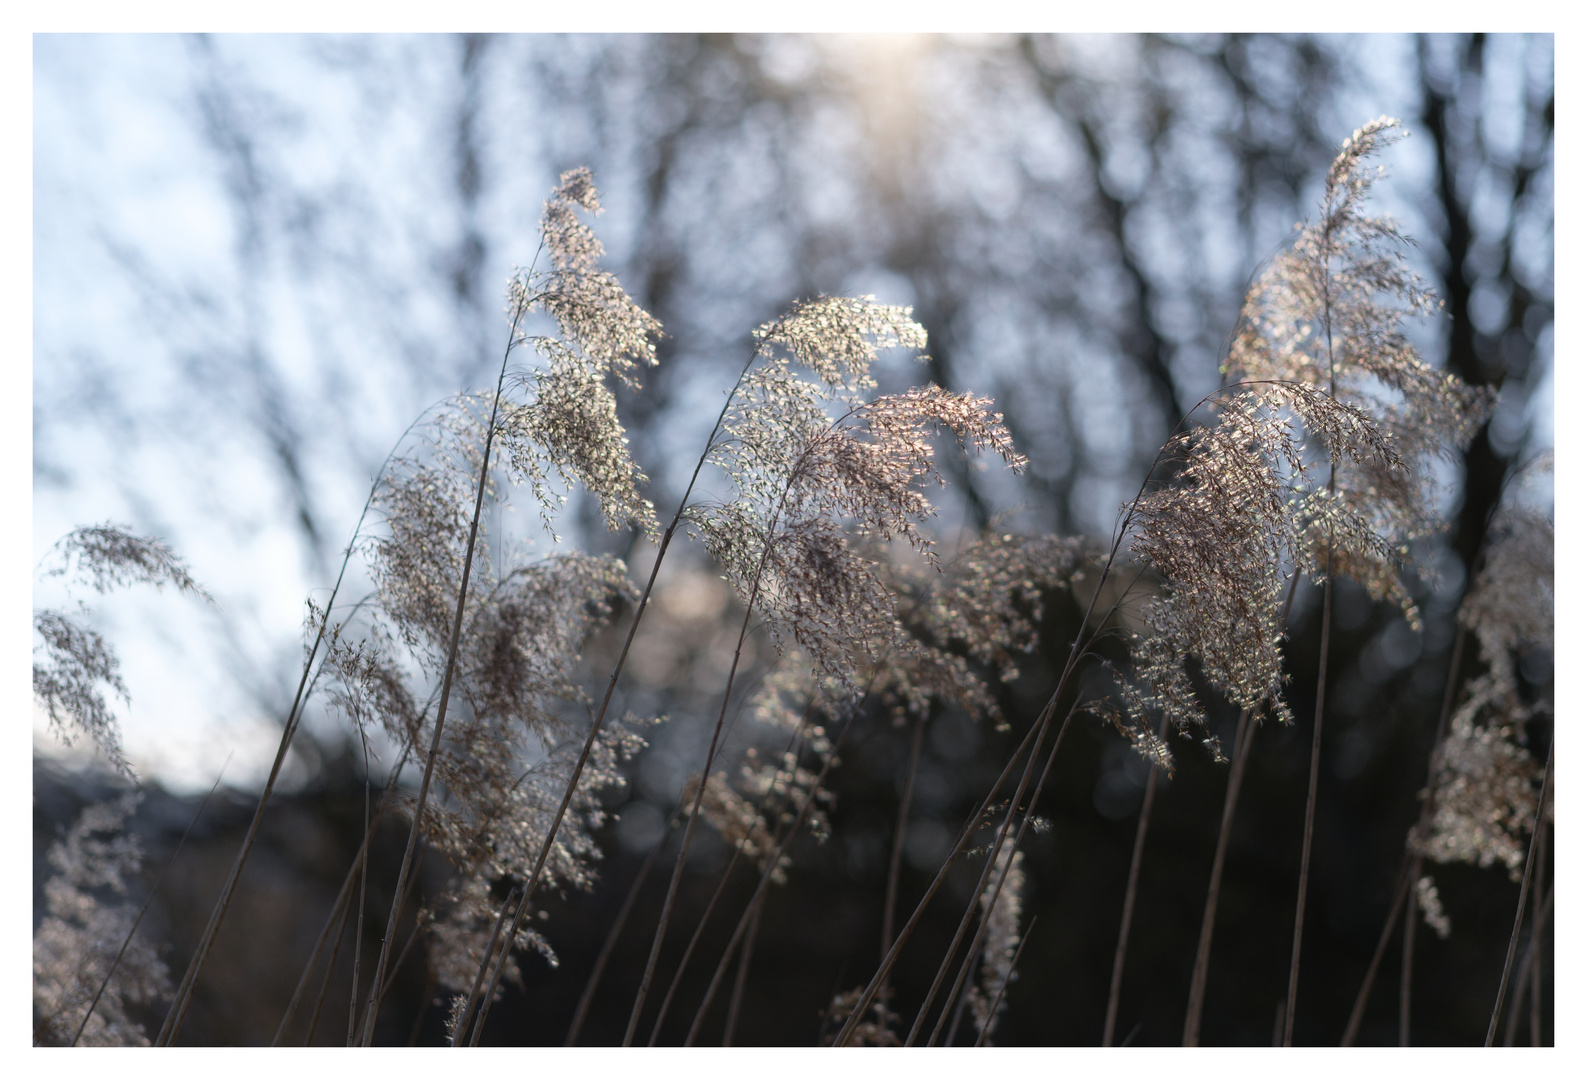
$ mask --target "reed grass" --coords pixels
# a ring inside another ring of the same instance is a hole
[[[514,955],[554,949],[529,919],[537,894],[592,884],[603,790],[644,737],[610,712],[666,559],[681,534],[696,542],[742,606],[705,755],[607,931],[564,1039],[578,1041],[617,944],[675,825],[682,829],[622,1042],[638,1038],[699,829],[717,829],[734,848],[671,973],[645,1041],[656,1046],[735,869],[747,857],[759,870],[683,1039],[694,1046],[736,960],[721,1042],[734,1043],[769,890],[796,869],[794,842],[827,826],[833,773],[854,729],[879,717],[911,735],[885,873],[877,967],[827,1011],[836,1044],[955,1044],[967,1013],[982,1047],[998,1024],[1037,920],[1022,924],[1027,839],[1076,714],[1102,715],[1149,764],[1112,957],[1102,1044],[1113,1045],[1159,776],[1171,783],[1170,735],[1194,738],[1229,772],[1194,959],[1182,1042],[1200,1043],[1213,935],[1234,817],[1258,727],[1288,723],[1286,629],[1300,576],[1321,585],[1320,641],[1287,990],[1275,1018],[1275,1042],[1293,1045],[1327,706],[1336,581],[1352,580],[1414,624],[1419,616],[1402,578],[1404,552],[1439,532],[1431,459],[1471,440],[1493,400],[1420,360],[1399,325],[1437,306],[1404,263],[1397,228],[1365,213],[1370,160],[1398,137],[1398,123],[1382,117],[1348,138],[1329,172],[1320,217],[1251,284],[1225,365],[1226,383],[1180,419],[1100,550],[1078,540],[987,534],[944,567],[928,530],[941,446],[1025,465],[990,400],[933,386],[879,394],[874,366],[887,349],[922,356],[926,334],[907,310],[847,296],[805,299],[760,327],[664,529],[618,422],[614,383],[639,390],[634,371],[655,363],[660,326],[599,263],[604,251],[587,221],[601,206],[588,171],[566,172],[544,208],[541,251],[509,285],[509,332],[493,392],[428,411],[379,470],[325,607],[312,609],[308,647],[269,776],[154,1042],[177,1040],[310,698],[321,692],[357,729],[363,754],[362,839],[274,1033],[282,1042],[330,943],[305,1041],[313,1042],[347,932],[353,935],[346,1043],[372,1046],[385,1000],[411,954],[424,955],[427,987],[450,991],[449,1044],[478,1046],[505,982],[524,978]],[[1541,938],[1553,900],[1542,895],[1553,747],[1539,775],[1523,729],[1544,707],[1522,699],[1512,669],[1520,648],[1552,639],[1552,525],[1515,510],[1497,530],[1507,555],[1489,560],[1460,614],[1481,644],[1485,673],[1456,691],[1464,638],[1458,638],[1429,762],[1427,792],[1343,1043],[1355,1041],[1382,956],[1403,913],[1400,1042],[1406,1044],[1416,911],[1435,919],[1436,892],[1422,860],[1504,862],[1522,887],[1487,1039],[1510,999],[1509,1044],[1529,995],[1533,1042],[1539,1041]],[[900,927],[903,861],[927,719],[946,707],[1019,738]],[[64,738],[87,735],[110,763],[131,775],[103,693],[126,694],[111,649],[88,625],[61,612],[39,612],[35,693]],[[507,566],[480,526],[507,486],[524,485],[552,529],[561,484],[590,493],[608,527],[648,538],[655,555],[641,588],[619,561],[572,554]],[[63,543],[64,569],[96,589],[145,582],[203,594],[167,547],[100,526]],[[974,884],[905,1035],[893,973],[951,874]],[[1005,713],[1019,657],[1038,649],[1045,598],[1067,590],[1081,615],[1035,716]],[[771,763],[746,755],[740,782],[727,781],[731,704],[757,676],[758,633],[778,660],[749,705],[759,729],[788,733],[788,748]],[[408,826],[376,955],[363,951],[374,834],[393,810]],[[580,650],[621,599],[633,606],[598,704],[579,677]],[[140,912],[75,1027],[78,1042],[103,999],[124,1029],[116,981]],[[369,738],[382,730],[402,752],[375,798]],[[350,564],[367,556],[376,593],[352,606],[338,601]],[[1239,710],[1231,761],[1212,733],[1211,708]],[[120,857],[94,849],[67,868],[84,882]],[[1530,897],[1532,933],[1512,995],[1509,984]],[[58,919],[56,970],[83,934]],[[442,884],[421,883],[420,865],[431,853],[450,869]],[[1475,782],[1450,773],[1456,755],[1487,770]],[[423,769],[413,791],[400,783],[409,758]],[[69,987],[34,1036],[68,1011]],[[164,969],[143,965],[149,993]]]

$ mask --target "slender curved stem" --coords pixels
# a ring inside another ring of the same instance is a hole
[[[376,1008],[389,994],[402,968],[403,963],[418,940],[423,928],[423,917],[425,913],[422,908],[413,928],[410,931],[403,946],[390,966],[376,1001]]]
[[[1539,791],[1538,804],[1526,865],[1522,875],[1521,889],[1499,988],[1484,1045],[1492,1047],[1500,1013],[1502,1009],[1522,923],[1524,918],[1528,889],[1531,882],[1533,865],[1537,850],[1552,772],[1552,763],[1554,755],[1554,743],[1551,739],[1542,785]]]
[[[1532,936],[1518,972],[1517,985],[1524,987],[1530,975],[1531,981],[1530,1020],[1532,1046],[1541,1046],[1541,960],[1542,934],[1546,928],[1553,908],[1554,889],[1552,881],[1546,895],[1536,886],[1532,892],[1539,902],[1534,907]],[[1512,1045],[1522,995],[1518,994],[1512,1005],[1512,1011],[1507,1023],[1506,1046]],[[1540,885],[1542,876],[1540,859],[1538,876]]]
[[[363,932],[367,903],[368,859],[360,859],[358,875],[359,881],[358,914],[354,940],[354,950],[346,1040],[346,1045],[351,1046],[354,1039]],[[370,807],[368,745],[363,728],[359,725],[360,740],[364,756],[364,820],[366,836],[372,832],[373,826]]]
[[[1011,854],[1004,863],[991,897],[981,904],[982,912],[977,931],[947,1000],[952,1001],[964,985],[988,928],[989,922],[1014,861],[1014,857],[1032,818],[1067,728],[1079,702],[1071,706],[1055,738],[1035,787],[1028,801],[1010,848]],[[995,866],[1007,832],[1020,801],[1017,792],[999,836],[990,853],[975,895],[981,897],[991,871]],[[918,1015],[907,1045],[911,1045],[930,1005],[932,994],[928,994],[927,1000]],[[927,1045],[934,1045],[942,1029],[947,1011],[945,1007]],[[938,979],[945,973],[952,954],[952,947],[939,968]],[[973,915],[974,903],[966,909],[965,921]],[[966,922],[961,921],[961,934]]]
[[[1000,775],[978,808],[966,822],[954,846],[930,886],[846,1021],[835,1042],[835,1046],[845,1046],[852,1037],[860,1021],[873,1002],[924,911],[938,891],[973,830],[986,813],[996,795],[1028,748],[1032,749],[1032,762],[1040,746],[1057,705],[1081,659],[1129,590],[1115,600],[1107,616],[1088,637],[1085,631],[1122,542],[1130,518],[1127,514],[1081,621],[1081,627],[1057,686],[1033,725],[1009,759]],[[1141,494],[1145,491],[1146,482],[1142,481]]]
[[[1346,1047],[1354,1045],[1380,962],[1408,889],[1413,888],[1420,875],[1421,860],[1420,853],[1431,819],[1431,800],[1423,801],[1415,829],[1403,858],[1394,900],[1390,902],[1377,947],[1358,994],[1340,1045]],[[1459,682],[1459,672],[1467,633],[1458,627],[1437,726],[1428,759],[1427,778],[1422,787],[1430,788],[1437,774],[1443,745]],[[1408,988],[1402,983],[1401,1008],[1408,1013]],[[1402,964],[1408,967],[1408,961],[1402,958]]]
[[[1332,572],[1332,538],[1330,533],[1324,594],[1316,706],[1313,732],[1299,884],[1298,888],[1287,997],[1285,1002],[1282,1046],[1292,1046],[1304,918],[1308,885],[1321,752],[1321,737],[1325,706],[1325,690],[1333,587]]]
[[[406,1046],[412,1049],[415,1045],[437,981],[433,966],[427,964],[427,973],[425,987],[420,997]]]
[[[1402,952],[1398,1046],[1410,1047],[1410,1013],[1414,950],[1416,935],[1418,901],[1414,885],[1420,880],[1422,859],[1419,854],[1414,860],[1406,880],[1408,886],[1404,906],[1404,924],[1402,940]]]
[[[415,912],[415,924],[396,960],[388,963],[383,983],[376,984],[371,981],[370,990],[373,999],[367,1008],[377,1015],[386,995],[392,986],[403,961],[422,928],[427,909],[421,904]],[[417,890],[421,877],[415,872],[410,878],[399,900],[400,908],[405,909]],[[421,862],[428,851],[429,837],[422,837],[416,857],[416,863]],[[438,890],[444,891],[458,871],[454,866]],[[388,936],[395,931],[388,926],[387,931]]]
[[[678,964],[653,1024],[647,1045],[655,1047],[661,1028],[688,964],[703,934],[707,922],[724,892],[731,873],[740,861],[748,836],[741,839],[725,870],[719,879],[715,889]]]
[[[1111,978],[1102,1046],[1111,1047],[1116,1022],[1126,953],[1135,906],[1140,872],[1148,829],[1155,797],[1159,767],[1154,762],[1149,769],[1146,787],[1135,836]],[[1167,732],[1166,716],[1159,724],[1158,741],[1162,742]]]
[[[967,818],[952,849],[909,919],[904,926],[834,1042],[835,1046],[844,1046],[862,1017],[877,997],[882,981],[888,977],[901,951],[930,902],[942,885],[973,831],[986,815],[996,797],[1020,760],[1038,736],[1045,733],[1045,719],[1049,714],[1045,709],[1042,719],[1032,727],[1010,757],[1002,772],[980,804]]]
[[[735,846],[734,854],[719,877],[717,885],[678,964],[655,1020],[647,1045],[654,1046],[665,1018],[690,960],[702,936],[707,922],[723,894],[733,871],[741,860],[750,838],[747,832]],[[779,820],[793,794],[794,789],[791,783],[777,800],[778,806],[773,811],[772,802],[777,796],[777,784],[774,780],[768,789],[756,814],[763,820]],[[803,722],[791,737],[785,754],[791,753],[804,727]]]
[[[751,603],[747,605],[729,673],[721,707],[712,735],[698,787],[686,822],[679,853],[674,864],[657,929],[655,933],[643,977],[634,1002],[623,1046],[631,1045],[652,981],[681,882],[683,871],[706,786],[719,749],[733,682],[740,662],[756,598],[752,594]],[[766,560],[763,552],[762,569]],[[759,576],[757,572],[757,592]]]
[[[780,863],[789,846],[798,835],[815,801],[814,797],[803,800],[798,813],[776,849],[764,866],[756,889],[737,924],[699,1007],[685,1041],[685,1046],[692,1046],[721,982],[728,963],[746,932],[750,914],[762,901],[773,872]],[[812,786],[812,791],[818,790],[838,757],[838,752],[850,729],[857,713],[857,709],[851,709],[831,747]]]
[[[1396,916],[1406,897],[1411,878],[1410,871],[1412,860],[1408,850],[1403,856],[1397,875],[1395,889],[1377,945],[1357,996],[1341,1043],[1343,1047],[1353,1046],[1376,975],[1397,921]]]
[[[1407,880],[1409,891],[1406,901],[1405,925],[1402,950],[1399,1029],[1399,1046],[1409,1047],[1412,982],[1416,936],[1417,897],[1414,889],[1422,877],[1423,857],[1422,852],[1431,823],[1432,801],[1430,797],[1423,805],[1414,834],[1414,856]],[[1465,630],[1459,628],[1453,652],[1437,729],[1430,754],[1426,787],[1429,791],[1436,777],[1444,740],[1452,710],[1465,643]]]
[[[287,1026],[294,1015],[302,995],[332,929],[342,925],[351,893],[352,886],[367,849],[368,836],[366,832],[366,837],[346,875],[342,886],[334,901],[308,960],[305,964],[291,998],[279,1024],[271,1045],[279,1046]],[[339,930],[337,938],[338,947],[341,935]],[[334,965],[334,953],[329,964]]]
[[[971,997],[971,990],[970,986],[965,986],[958,994],[954,1005],[952,1019],[943,1042],[943,1046],[952,1046]],[[973,958],[976,952],[973,944],[968,957]],[[935,1035],[928,1045],[935,1045]]]
[[[489,958],[496,953],[498,944],[501,939],[502,927],[512,906],[512,901],[517,889],[509,890],[507,899],[493,924],[492,932],[485,950],[485,956]],[[471,987],[469,1000],[477,1000],[487,966],[482,964],[476,973],[474,982]],[[453,1030],[451,1038],[452,1045],[458,1045],[465,1030],[462,1025],[462,1015]],[[503,952],[510,950],[512,940],[508,938],[508,943]]]
[[[783,486],[776,506],[768,520],[759,558],[751,580],[751,586],[727,679],[721,706],[684,833],[679,855],[675,863],[645,971],[634,1004],[623,1045],[630,1045],[648,994],[665,935],[669,925],[685,862],[709,777],[721,742],[721,735],[750,622],[759,600],[776,533],[788,500],[814,450],[849,418],[870,406],[860,405],[852,408],[836,420],[804,449],[796,459]]]
[[[1059,698],[1066,688],[1079,661],[1096,635],[1086,638],[1085,628],[1094,612],[1096,604],[1111,573],[1135,515],[1157,469],[1164,460],[1173,442],[1172,436],[1158,451],[1145,473],[1136,495],[1121,512],[1110,549],[1081,622],[1081,630],[1072,646],[1057,688],[1027,738],[1034,734],[1039,744]],[[925,895],[848,1018],[834,1045],[841,1046],[848,1043],[861,1019],[876,998],[882,981],[886,978],[925,907],[934,896],[968,835],[969,824]],[[1177,432],[1202,405],[1230,389],[1239,386],[1285,382],[1281,380],[1248,380],[1223,386],[1203,397],[1180,418],[1173,429]],[[971,821],[972,826],[985,811],[997,789],[1024,750],[1024,743],[1005,768],[1003,775]],[[1114,604],[1115,610],[1128,591],[1128,587]]]
[[[359,849],[350,865],[339,892],[328,915],[281,1020],[271,1045],[278,1046],[294,1014],[313,968],[338,917],[348,900],[353,881],[367,853],[377,826],[387,808],[396,778],[405,764],[412,748],[412,743],[406,743],[387,781],[375,810],[374,818],[367,827]]]
[[[723,1047],[730,1047],[736,1030],[755,943],[758,935],[765,900],[763,896],[753,903],[749,926],[745,939],[724,1028]]]
[[[308,1030],[304,1040],[304,1046],[310,1046],[317,1028],[324,1003],[348,923],[346,902],[337,910],[341,913],[336,923],[337,932],[316,999]],[[350,889],[343,899],[351,896]]]
[[[1548,823],[1544,822],[1541,842],[1544,851],[1537,864],[1534,895],[1540,899],[1533,912],[1533,936],[1522,967],[1530,969],[1531,979],[1530,1036],[1531,1045],[1535,1047],[1541,1046],[1542,949],[1542,938],[1552,906],[1553,888],[1551,881],[1546,900],[1541,896],[1543,883],[1547,878],[1547,859]]]
[[[1251,745],[1254,741],[1256,726],[1248,710],[1242,710],[1237,730],[1234,761],[1230,772],[1204,907],[1183,1033],[1183,1046],[1198,1047],[1210,961],[1210,952],[1221,891],[1223,872],[1232,830],[1232,824]]]
[[[588,978],[563,1045],[568,1048],[574,1045],[586,1019],[596,990],[611,955],[641,891],[642,886],[676,823],[675,818],[663,832],[644,861],[609,931]]]
[[[1333,585],[1333,526],[1328,527],[1325,556],[1324,599],[1320,633],[1319,668],[1301,861],[1288,987],[1284,1004],[1283,1047],[1290,1047],[1292,1042],[1304,921],[1320,761],[1321,732],[1325,710],[1325,696]],[[1326,345],[1330,399],[1337,398],[1337,375],[1332,322],[1332,271],[1329,263],[1334,247],[1334,216],[1330,206],[1323,234],[1323,247],[1320,258],[1320,290],[1323,310],[1321,319]],[[1337,462],[1330,456],[1327,492],[1331,498],[1336,490]]]
[[[911,744],[910,758],[903,791],[901,796],[884,902],[881,942],[881,956],[884,961],[893,943],[897,896],[906,831],[927,715],[923,712],[917,718]],[[884,978],[881,991],[877,995],[881,1010],[885,1013],[890,995],[888,984]],[[882,1021],[885,1026],[886,1019],[884,1014]]]

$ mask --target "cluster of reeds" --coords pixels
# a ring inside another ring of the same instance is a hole
[[[139,853],[114,832],[131,803],[91,809],[55,852],[48,916],[35,938],[36,1042],[147,1042],[124,1002],[170,998],[156,1044],[175,1042],[308,701],[317,693],[351,724],[372,774],[372,745],[385,749],[389,777],[365,782],[364,840],[276,1037],[300,1007],[332,927],[358,911],[347,1042],[369,1046],[395,972],[417,948],[447,996],[450,1043],[477,1045],[504,983],[530,978],[517,958],[535,952],[555,963],[555,926],[532,926],[537,895],[589,888],[597,872],[603,789],[620,783],[653,718],[608,715],[665,559],[681,533],[699,541],[743,609],[706,753],[677,794],[678,848],[623,1042],[656,1041],[701,939],[702,919],[664,989],[659,979],[687,857],[702,820],[733,848],[705,918],[740,861],[759,873],[686,1037],[693,1044],[712,1001],[727,994],[730,1040],[767,891],[794,874],[793,839],[828,829],[829,777],[855,724],[912,725],[915,759],[928,712],[944,703],[1023,736],[911,914],[898,925],[898,871],[916,766],[904,781],[876,971],[830,1003],[828,1043],[953,1044],[967,1015],[976,1046],[994,1035],[1032,923],[1022,920],[1027,834],[1071,719],[1085,708],[1108,716],[1157,771],[1171,772],[1170,731],[1196,735],[1223,761],[1206,719],[1210,697],[1241,711],[1183,1041],[1197,1043],[1223,860],[1245,760],[1263,722],[1289,723],[1286,623],[1301,578],[1322,588],[1322,643],[1284,1040],[1290,1042],[1297,1002],[1334,581],[1345,576],[1417,619],[1402,578],[1414,546],[1440,529],[1434,463],[1470,441],[1492,400],[1420,359],[1400,323],[1437,306],[1409,270],[1395,225],[1365,212],[1372,158],[1398,131],[1383,118],[1349,138],[1329,172],[1321,214],[1252,286],[1227,362],[1228,384],[1205,400],[1169,440],[1107,543],[992,533],[943,560],[928,529],[940,451],[988,452],[1015,470],[1024,464],[989,400],[932,386],[878,395],[874,367],[882,350],[922,351],[927,338],[908,310],[862,298],[816,297],[760,327],[670,520],[660,523],[618,421],[614,383],[637,389],[661,328],[600,265],[602,247],[585,219],[601,209],[588,171],[567,172],[544,209],[541,253],[509,285],[509,334],[495,390],[445,403],[409,431],[375,480],[342,568],[361,558],[376,589],[371,599],[311,606],[304,664],[273,767],[213,914],[176,986],[121,904]],[[1519,649],[1552,640],[1552,524],[1521,507],[1502,514],[1460,618],[1476,634],[1486,671],[1451,698],[1400,887],[1441,934],[1450,928],[1423,860],[1500,863],[1525,885],[1534,882],[1548,783],[1518,733],[1538,705],[1521,700],[1513,670]],[[115,767],[130,774],[103,691],[125,694],[111,649],[80,617],[39,611],[35,695],[63,738],[85,732]],[[575,485],[592,493],[611,529],[634,528],[657,548],[643,586],[615,558],[491,548],[483,516],[524,485],[546,520]],[[111,525],[68,536],[58,570],[99,590],[140,581],[203,593],[168,549]],[[925,1000],[900,1011],[889,976],[952,867],[979,866],[975,885]],[[996,690],[1036,646],[1045,601],[1061,589],[1087,610],[1045,707],[1035,716],[1008,715]],[[370,837],[387,814],[409,823],[378,954],[361,956]],[[750,707],[770,743],[729,762],[725,732],[757,625],[780,657]],[[1149,785],[1136,835],[1103,1041],[1110,1044],[1154,789]],[[1076,689],[1108,636],[1126,638],[1130,661],[1106,701],[1081,702]],[[580,655],[593,634],[616,620],[623,640],[603,689],[580,682]],[[567,1038],[576,1039],[602,968],[665,835],[618,916]],[[450,868],[440,888],[420,889],[418,867],[427,858]],[[706,469],[726,484],[726,497],[693,497]]]

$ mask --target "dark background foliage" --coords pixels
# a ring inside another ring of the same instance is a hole
[[[349,521],[348,499],[408,419],[440,394],[482,383],[496,347],[500,286],[557,171],[587,163],[607,193],[601,229],[629,291],[668,328],[659,367],[620,405],[658,508],[670,509],[751,328],[800,295],[861,291],[913,307],[930,334],[931,366],[887,376],[994,395],[1031,469],[1020,480],[950,461],[940,528],[1102,534],[1179,417],[1212,388],[1246,281],[1310,211],[1337,141],[1369,117],[1398,110],[1415,137],[1392,160],[1387,210],[1401,217],[1448,315],[1420,330],[1429,359],[1501,393],[1499,411],[1451,470],[1450,536],[1420,556],[1441,575],[1416,587],[1427,627],[1418,635],[1348,585],[1337,590],[1316,846],[1295,1042],[1337,1043],[1383,922],[1449,674],[1457,608],[1507,468],[1552,439],[1553,40],[1472,37],[1383,39],[1219,36],[1123,38],[821,39],[706,36],[313,40],[272,45],[348,96],[355,134],[411,118],[424,151],[410,176],[307,168],[302,145],[319,131],[240,39],[183,41],[177,110],[224,199],[227,281],[104,224],[95,240],[149,332],[139,346],[185,395],[150,410],[112,348],[41,330],[35,400],[35,498],[85,521],[104,519],[83,430],[122,432],[127,456],[157,445],[229,448],[263,463],[247,491],[215,498],[216,477],[194,462],[160,487],[134,466],[101,474],[136,524],[184,546],[179,492],[200,492],[236,532],[279,510],[308,581],[323,586]],[[1031,933],[996,1041],[1003,1044],[1097,1044],[1145,769],[1111,729],[1083,716],[1072,726],[1040,810],[1052,827],[1026,843]],[[867,714],[841,750],[830,841],[801,840],[763,918],[735,1043],[805,1045],[819,1040],[830,996],[866,981],[879,958],[881,902],[911,733]],[[356,846],[363,794],[357,756],[329,722],[304,733],[297,789],[277,799],[181,1041],[267,1043]],[[1285,990],[1318,649],[1318,594],[1303,586],[1290,622],[1290,701],[1300,724],[1259,731],[1232,837],[1208,991],[1203,1044],[1270,1044]],[[1152,820],[1118,1026],[1133,1045],[1177,1044],[1227,772],[1186,742]],[[1039,652],[1006,691],[1012,733],[976,727],[949,710],[929,719],[900,895],[901,917],[913,907],[947,843],[1048,696],[1080,615],[1062,595],[1051,602]],[[1445,942],[1420,929],[1413,986],[1413,1044],[1480,1044],[1499,977],[1517,889],[1500,870],[1434,868],[1455,933]],[[647,850],[614,824],[596,890],[544,901],[559,967],[525,957],[526,979],[492,1013],[485,1043],[561,1043],[593,960]],[[666,813],[701,738],[698,721],[717,679],[710,625],[632,673],[624,707],[673,717],[612,807],[629,821]],[[161,886],[148,928],[180,971],[247,819],[249,800],[229,791],[212,804]],[[580,1042],[619,1042],[665,886],[660,874],[641,894]],[[267,715],[290,697],[296,649],[230,624],[228,664]],[[962,872],[932,909],[895,975],[898,1007],[912,1015],[974,883]],[[445,1016],[418,958],[405,965],[376,1041],[437,1043]],[[35,896],[43,851],[97,782],[44,760],[35,765]],[[659,1041],[679,1042],[753,879],[738,870]],[[135,826],[160,867],[197,803],[153,779]],[[713,837],[691,858],[673,938],[695,925],[728,853]],[[1398,937],[1367,1010],[1361,1044],[1397,1041]],[[351,943],[341,953],[315,1041],[343,1041]],[[581,502],[573,536],[627,556],[634,537],[609,536]],[[403,836],[383,833],[373,883],[392,878]],[[1552,694],[1551,657],[1521,665],[1530,694]],[[283,313],[324,333],[303,349],[279,337]],[[1553,1043],[1553,965],[1544,964],[1544,1042]],[[390,897],[369,896],[366,952]],[[44,69],[71,67],[61,44],[43,42]],[[664,979],[683,948],[677,939],[662,954]],[[722,999],[702,1041],[720,1040]],[[41,289],[73,278],[44,266]],[[1540,759],[1551,732],[1527,732]],[[1234,716],[1213,714],[1231,746]]]

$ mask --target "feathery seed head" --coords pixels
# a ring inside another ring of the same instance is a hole
[[[1250,289],[1224,370],[1244,388],[1215,405],[1216,424],[1173,437],[1164,451],[1180,468],[1174,485],[1144,495],[1128,512],[1133,554],[1159,572],[1164,592],[1141,612],[1149,633],[1134,646],[1137,685],[1124,690],[1131,732],[1150,731],[1144,712],[1161,709],[1181,729],[1205,722],[1183,665],[1192,658],[1215,689],[1241,708],[1286,718],[1278,606],[1289,567],[1322,578],[1331,573],[1354,578],[1376,599],[1398,601],[1413,627],[1420,624],[1399,574],[1408,546],[1441,528],[1430,460],[1465,446],[1491,408],[1493,397],[1423,363],[1400,328],[1404,316],[1434,311],[1437,302],[1404,262],[1404,240],[1392,220],[1367,216],[1362,207],[1376,175],[1366,170],[1367,159],[1402,135],[1397,122],[1385,116],[1355,131],[1329,169],[1320,221],[1302,229],[1292,248],[1273,261]],[[1321,459],[1308,447],[1308,436],[1321,446]]]
[[[1024,853],[1016,851],[1009,845],[1001,849],[981,899],[982,906],[990,908],[985,934],[979,980],[969,991],[969,1005],[978,1031],[987,1033],[1007,1006],[1006,999],[999,1001],[995,1015],[992,1008],[993,1001],[998,999],[999,989],[1018,978],[1013,968],[1013,959],[1021,938],[1019,924],[1022,911],[1025,873],[1022,867]],[[997,884],[1001,878],[1003,888],[997,892]]]
[[[50,848],[48,859],[56,874],[45,885],[46,913],[33,936],[33,1002],[36,1042],[59,1045],[70,1043],[125,940],[127,946],[83,1030],[78,1045],[99,1046],[149,1045],[146,1032],[128,1014],[128,1005],[155,1001],[169,994],[168,972],[151,943],[135,937],[127,941],[137,914],[126,897],[143,861],[139,843],[122,827],[142,797],[131,791],[117,799],[86,807],[68,834]]]

